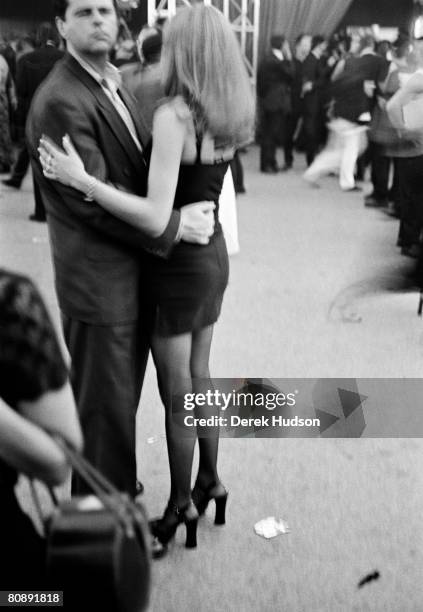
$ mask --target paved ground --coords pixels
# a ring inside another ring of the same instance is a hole
[[[154,584],[151,608],[154,612],[179,612],[183,610],[245,612],[282,610],[289,612],[353,611],[416,612],[423,610],[421,509],[423,498],[421,479],[423,464],[421,439],[311,440],[222,439],[220,461],[222,479],[230,490],[227,527],[220,529],[213,527],[210,514],[201,525],[198,551],[185,551],[181,546],[182,530],[169,557],[154,565]],[[317,378],[421,377],[423,361],[423,322],[416,316],[417,292],[397,293],[385,290],[407,266],[395,247],[397,224],[376,211],[364,209],[360,194],[340,194],[334,177],[323,180],[321,189],[312,189],[301,182],[302,161],[292,173],[267,177],[257,172],[257,151],[253,149],[245,158],[247,194],[240,197],[238,204],[241,251],[231,261],[231,280],[220,321],[216,329],[210,368],[215,377]],[[58,322],[45,226],[27,221],[31,208],[30,180],[21,192],[3,191],[0,201],[0,264],[35,277]],[[162,412],[156,389],[153,367],[149,368],[139,415],[138,446],[140,475],[146,487],[145,502],[150,514],[160,513],[165,503],[168,483]],[[270,515],[285,517],[292,533],[266,542],[253,533],[254,522]],[[380,579],[358,589],[358,580],[377,569]]]

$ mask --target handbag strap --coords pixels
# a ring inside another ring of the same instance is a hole
[[[128,502],[108,479],[104,476],[79,453],[70,447],[68,443],[58,436],[54,436],[55,441],[59,445],[72,468],[85,482],[92,490],[102,503],[104,507],[111,511],[121,523],[128,534],[133,534],[133,527],[130,518],[133,514],[131,506]],[[37,515],[46,535],[48,518],[43,515],[39,494],[37,490],[33,479],[29,478],[30,489],[33,502]],[[54,507],[59,507],[59,500],[53,488],[43,483],[48,492]]]
[[[126,529],[132,529],[131,523],[128,516],[128,512],[129,506],[128,502],[111,482],[102,474],[85,458],[80,453],[76,451],[61,437],[55,436],[54,439],[64,453],[69,463],[74,470],[89,486],[105,507],[112,511],[121,522]]]

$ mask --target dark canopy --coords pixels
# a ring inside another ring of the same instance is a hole
[[[378,24],[382,27],[398,27],[402,29],[409,29],[413,14],[413,0],[354,0],[350,6],[341,22],[340,26],[365,26],[374,24]]]

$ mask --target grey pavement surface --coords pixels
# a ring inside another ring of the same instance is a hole
[[[151,609],[155,612],[212,611],[362,612],[418,612],[423,610],[422,482],[423,446],[421,439],[222,439],[219,464],[222,480],[230,491],[227,526],[222,528],[213,527],[211,510],[200,525],[198,550],[184,550],[182,527],[168,557],[154,564]],[[363,208],[362,195],[340,193],[335,178],[323,179],[321,189],[312,189],[301,181],[302,160],[297,161],[293,172],[271,176],[258,174],[258,149],[252,148],[244,159],[247,193],[237,199],[241,252],[231,259],[231,277],[221,318],[216,327],[211,360],[213,377],[320,378],[409,378],[421,376],[423,361],[423,321],[416,316],[418,292],[391,292],[384,289],[407,265],[395,246],[397,224],[376,211]],[[31,275],[37,281],[59,327],[46,227],[26,220],[32,209],[31,183],[28,176],[20,192],[2,189],[0,200],[0,265]],[[138,421],[139,476],[145,485],[144,501],[150,515],[161,513],[167,500],[168,478],[163,412],[157,393],[154,370],[150,362],[143,391]],[[272,515],[286,519],[292,532],[267,541],[254,534],[253,525],[257,520]],[[358,581],[376,569],[381,577],[358,590]]]

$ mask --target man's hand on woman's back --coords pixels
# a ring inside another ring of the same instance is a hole
[[[202,201],[198,203],[186,205],[180,209],[181,219],[180,239],[186,242],[207,245],[214,231],[214,216],[213,212],[215,208],[215,202]]]

